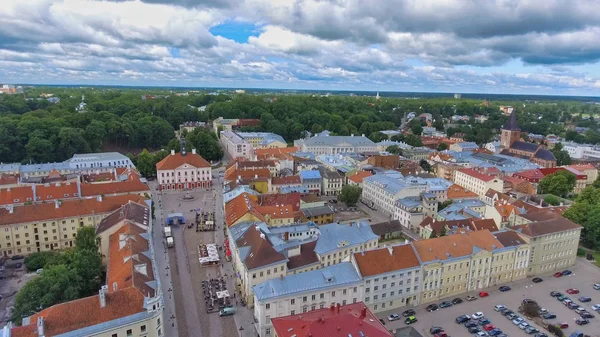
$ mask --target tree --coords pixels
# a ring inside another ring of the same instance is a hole
[[[410,134],[405,137],[405,143],[412,146],[417,147],[423,146],[423,144],[420,136],[412,134]]]
[[[453,200],[451,199],[449,199],[443,202],[439,203],[438,204],[438,212],[444,209],[449,206],[453,203]]]
[[[98,252],[100,244],[99,239],[96,234],[94,227],[81,227],[77,232],[75,242],[75,246],[77,250],[88,250]]]
[[[402,150],[399,146],[395,145],[391,145],[386,148],[386,151],[392,154],[398,155],[402,155]]]
[[[90,148],[88,144],[84,138],[82,130],[75,129],[75,128],[64,127],[60,129],[58,136],[58,142],[57,151],[62,157],[66,158],[70,158],[75,154],[82,153],[86,153],[90,152]]]
[[[566,150],[563,150],[563,146],[561,143],[557,143],[551,152],[553,153],[557,160],[557,164],[558,166],[569,165],[573,162],[569,154]]]
[[[442,143],[439,144],[437,148],[438,151],[443,151],[448,149],[449,148],[447,144],[442,142]]]
[[[560,204],[560,200],[557,196],[553,195],[548,195],[544,197],[544,201],[549,204],[555,206],[561,205]]]
[[[25,150],[27,154],[27,158],[36,163],[45,163],[54,161],[54,152],[55,146],[51,141],[37,137],[32,137],[25,146]]]
[[[564,333],[560,327],[558,325],[554,324],[548,324],[547,329],[550,333],[557,337],[564,337]]]
[[[372,132],[369,136],[368,138],[372,141],[376,143],[378,143],[387,139],[387,136],[384,134],[380,132]]]
[[[428,161],[424,159],[422,159],[419,164],[426,172],[431,172],[432,168]]]
[[[420,125],[413,125],[411,128],[412,133],[419,136],[421,135],[423,131],[423,127]]]
[[[541,194],[553,194],[562,197],[566,197],[575,187],[577,178],[574,174],[566,170],[562,170],[547,176],[543,178],[540,182],[538,186],[538,192]]]
[[[73,270],[77,276],[78,281],[78,285],[80,288],[80,296],[90,296],[96,293],[101,286],[103,281],[102,275],[103,277],[104,268],[102,262],[102,258],[99,252],[87,249],[76,249],[68,254],[70,259],[69,268]]]
[[[156,166],[157,161],[155,160],[155,156],[148,152],[147,149],[143,149],[143,150],[136,158],[136,167],[142,176],[149,177],[156,176]]]
[[[46,266],[49,262],[55,259],[60,253],[55,251],[44,251],[42,252],[35,252],[25,258],[24,263],[28,271],[35,271]]]
[[[528,317],[539,317],[539,313],[540,307],[536,301],[530,300],[524,300],[521,305],[519,309],[522,313]]]
[[[442,237],[447,235],[447,233],[446,226],[443,226],[441,230],[440,229],[440,233],[436,236],[438,237]]]
[[[362,192],[362,188],[352,185],[344,185],[338,198],[341,202],[343,202],[348,206],[355,206],[359,200],[361,196]]]

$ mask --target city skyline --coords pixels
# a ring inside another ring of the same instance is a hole
[[[600,50],[594,42],[600,37],[600,21],[594,1],[547,1],[542,5],[535,1],[444,1],[388,1],[376,5],[365,1],[313,1],[221,0],[201,1],[187,0],[105,1],[83,0],[5,0],[0,18],[6,24],[0,35],[0,80],[5,83],[196,87],[220,87],[415,92],[454,92],[596,96],[600,83]]]

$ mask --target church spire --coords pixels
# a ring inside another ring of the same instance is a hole
[[[518,125],[516,117],[516,112],[514,108],[509,117],[509,118],[505,125],[503,126],[503,130],[517,131],[521,131],[521,130]]]

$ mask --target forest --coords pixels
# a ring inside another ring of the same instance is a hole
[[[380,100],[368,97],[272,94],[245,94],[222,93],[217,95],[194,91],[188,95],[178,95],[171,91],[152,89],[135,89],[34,87],[26,89],[25,95],[0,95],[0,157],[3,162],[29,162],[38,163],[64,160],[76,153],[110,151],[137,154],[146,149],[150,152],[178,147],[179,142],[174,139],[174,131],[185,121],[210,121],[221,116],[225,118],[260,118],[261,126],[244,129],[248,131],[267,131],[280,134],[289,142],[304,136],[306,131],[313,133],[328,130],[338,135],[364,134],[375,141],[383,139],[379,131],[398,128],[406,112],[431,113],[434,120],[433,127],[450,135],[457,132],[464,133],[466,140],[482,144],[493,139],[507,118],[497,108],[502,105],[515,106],[522,131],[543,135],[556,134],[578,142],[600,143],[600,135],[597,131],[600,106],[578,101],[494,102],[484,105],[482,100],[443,98],[396,98],[386,97]],[[196,132],[186,136],[189,146],[198,147],[198,152],[209,160],[219,160],[223,152],[216,149],[216,139],[207,132]],[[61,101],[53,105],[40,95],[44,93],[51,93]],[[449,119],[454,115],[468,116],[470,120],[450,124]],[[78,112],[74,109],[81,101],[83,94],[87,105],[85,112]],[[418,132],[422,126],[417,120],[409,125],[413,132]],[[482,124],[475,121],[475,115],[486,115],[489,119]],[[583,133],[567,128],[576,126],[590,128]],[[141,95],[154,95],[144,101]],[[418,146],[418,139],[407,139]],[[203,112],[196,108],[208,106]]]

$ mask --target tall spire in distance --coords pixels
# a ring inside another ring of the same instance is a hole
[[[509,118],[505,125],[504,124],[503,130],[520,131],[522,131],[521,130],[518,125],[516,115],[516,109],[513,109]]]
[[[185,137],[182,137],[180,144],[181,144],[181,148],[180,152],[182,156],[185,156],[186,154],[186,141]]]

